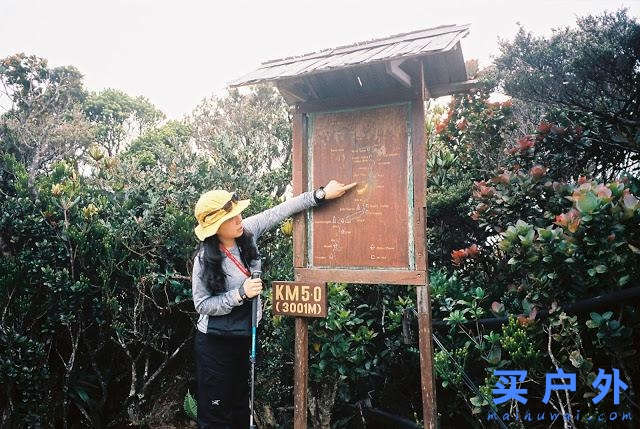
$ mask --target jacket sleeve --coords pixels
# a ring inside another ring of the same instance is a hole
[[[204,280],[200,278],[203,268],[200,259],[200,253],[194,259],[192,278],[192,292],[195,309],[197,313],[212,316],[224,315],[230,313],[233,307],[238,306],[242,304],[239,288],[233,289],[218,295],[211,295],[205,284]]]
[[[271,208],[249,217],[243,220],[243,226],[253,234],[256,240],[267,230],[277,225],[285,219],[294,214],[312,207],[317,206],[313,195],[313,191],[306,191]]]

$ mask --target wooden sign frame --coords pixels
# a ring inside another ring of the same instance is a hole
[[[295,195],[324,184],[310,183],[308,171],[308,118],[311,113],[382,106],[402,102],[410,103],[411,152],[413,168],[413,225],[415,265],[413,270],[355,269],[329,269],[310,266],[308,252],[308,223],[310,218],[301,212],[294,216],[293,239],[295,281],[356,283],[416,285],[416,291],[419,333],[420,368],[424,429],[437,429],[436,391],[434,381],[431,312],[425,236],[426,224],[426,173],[424,101],[431,96],[425,85],[423,62],[417,70],[417,88],[406,91],[384,92],[374,96],[338,101],[318,101],[298,104],[293,115],[293,186]],[[306,318],[295,317],[295,351],[296,359],[294,371],[294,429],[303,429],[307,427],[308,349],[308,322]]]
[[[381,100],[384,104],[357,106],[352,108],[327,110],[320,107],[316,109],[309,105],[305,110],[300,109],[294,114],[293,127],[293,178],[295,194],[314,189],[326,183],[311,183],[311,170],[313,149],[309,134],[309,127],[317,114],[350,111],[354,112],[396,105],[405,105],[407,109],[407,163],[409,167],[407,195],[409,223],[407,227],[409,239],[408,259],[406,268],[343,267],[338,268],[313,266],[312,259],[312,248],[314,237],[312,226],[312,213],[307,212],[306,216],[295,216],[294,221],[294,269],[296,281],[312,282],[323,281],[376,284],[424,285],[426,277],[425,230],[425,219],[426,215],[425,192],[424,106],[422,97],[414,97],[410,99],[398,100]],[[335,202],[327,201],[327,205]],[[348,181],[349,177],[342,180]]]

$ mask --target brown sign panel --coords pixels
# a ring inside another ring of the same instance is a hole
[[[409,118],[408,103],[358,110],[320,113],[315,114],[309,132],[312,155],[313,183],[326,183],[335,177],[346,183],[359,182],[355,188],[337,201],[313,212],[313,230],[312,263],[314,267],[386,267],[409,268],[409,220],[407,159],[408,123]]]
[[[298,192],[314,189],[332,179],[346,183],[357,182],[358,185],[339,198],[330,200],[294,220],[294,269],[296,281],[337,281],[351,283],[425,285],[426,255],[424,251],[425,217],[424,107],[421,99],[390,104],[317,112],[305,112],[297,114],[294,123],[294,189]]]
[[[325,283],[309,282],[304,282],[274,281],[272,284],[272,306],[274,315],[305,317],[315,317],[322,318],[327,316],[327,296]]]

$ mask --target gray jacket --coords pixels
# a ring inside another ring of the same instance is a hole
[[[205,248],[201,248],[194,259],[192,278],[192,292],[195,309],[199,315],[197,329],[202,332],[223,335],[250,335],[251,315],[251,301],[243,302],[240,296],[239,289],[247,278],[230,259],[223,255],[222,268],[227,275],[225,282],[225,292],[212,296],[201,277],[204,263],[202,257]],[[313,191],[307,191],[262,212],[242,220],[243,227],[252,233],[254,243],[266,231],[276,226],[289,216],[317,205],[313,196]],[[238,261],[242,260],[237,244],[228,249]],[[260,261],[251,261],[249,270],[261,269]],[[262,316],[262,305],[258,295],[258,324]]]

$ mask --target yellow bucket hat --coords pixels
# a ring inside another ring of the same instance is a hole
[[[214,235],[223,222],[235,216],[246,208],[250,204],[250,199],[242,200],[237,200],[235,193],[231,193],[225,190],[216,189],[205,193],[201,195],[195,206],[195,214],[198,224],[195,229],[195,233],[199,240],[203,241],[208,237]]]

